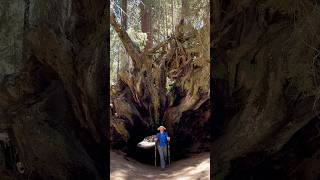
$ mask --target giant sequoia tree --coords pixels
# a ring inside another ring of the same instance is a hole
[[[141,141],[143,137],[155,132],[156,126],[163,124],[167,126],[169,132],[173,137],[173,143],[180,147],[174,149],[177,151],[186,150],[186,146],[191,145],[191,148],[199,149],[203,145],[208,144],[208,137],[209,131],[207,127],[209,116],[209,48],[208,19],[204,21],[202,28],[196,29],[192,24],[188,24],[182,19],[179,24],[175,27],[175,32],[159,43],[151,47],[147,44],[144,49],[140,47],[131,39],[129,34],[123,29],[117,21],[116,17],[113,13],[110,17],[110,23],[118,35],[132,61],[132,68],[121,72],[119,82],[112,89],[111,95],[116,115],[111,117],[111,125],[114,144],[117,137],[128,143],[129,148],[135,149],[137,142]]]
[[[214,179],[305,179],[312,180],[319,179],[320,175],[319,157],[320,153],[319,105],[319,51],[320,37],[319,6],[316,1],[308,0],[302,0],[292,1],[288,0],[278,1],[273,0],[259,1],[252,0],[228,1],[213,0],[211,33],[214,53],[213,55],[212,82],[214,82],[214,106],[215,110],[214,117],[214,140],[212,145],[213,157],[212,175]]]

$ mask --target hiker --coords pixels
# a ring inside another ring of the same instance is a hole
[[[160,164],[162,171],[165,167],[166,161],[165,161],[167,158],[167,145],[169,140],[170,142],[170,138],[167,133],[168,132],[163,132],[167,129],[163,126],[159,126],[157,130],[161,132],[157,133],[156,137],[155,139],[156,143],[160,156]]]

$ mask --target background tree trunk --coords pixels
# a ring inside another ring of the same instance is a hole
[[[141,11],[141,26],[142,32],[147,33],[147,40],[145,48],[145,50],[147,50],[151,48],[153,44],[153,40],[152,25],[152,9],[151,7],[152,1],[148,0],[142,0],[143,3],[140,5]]]
[[[182,5],[181,12],[181,17],[183,18],[187,18],[189,13],[189,5],[188,0],[181,0]]]
[[[121,0],[121,8],[124,12],[122,15],[121,20],[121,24],[124,30],[127,30],[127,0]]]

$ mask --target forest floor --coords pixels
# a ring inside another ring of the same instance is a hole
[[[110,151],[110,179],[113,180],[140,180],[147,179],[158,180],[162,179],[179,180],[210,180],[210,153],[204,153],[193,155],[191,157],[177,161],[171,162],[171,165],[163,171],[160,170],[160,167],[156,167],[149,165],[141,163],[131,158],[125,157],[123,153],[112,151]]]

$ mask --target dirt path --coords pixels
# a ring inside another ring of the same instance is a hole
[[[209,153],[204,153],[192,156],[192,157],[178,161],[173,162],[170,167],[163,171],[160,170],[160,167],[156,167],[140,163],[133,159],[128,158],[124,158],[122,154],[118,152],[110,151],[110,156],[111,160],[110,167],[110,180],[142,180],[147,179],[158,180],[162,179],[179,180],[209,180],[210,168],[210,157]]]

